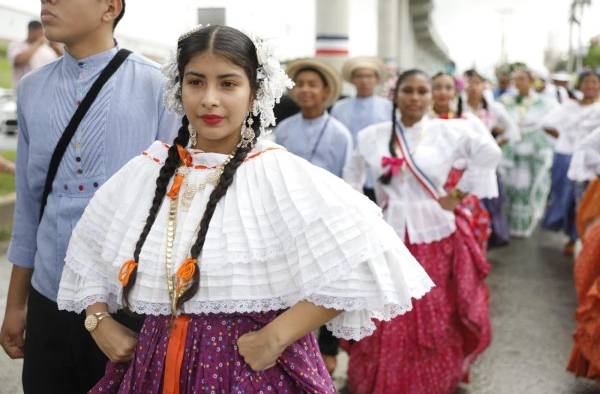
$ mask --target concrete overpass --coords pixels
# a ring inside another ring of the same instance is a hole
[[[378,16],[377,53],[388,65],[396,67],[401,70],[419,66],[430,73],[445,69],[450,61],[447,49],[437,34],[432,21],[433,0],[378,0],[376,4]],[[349,0],[317,0],[316,7],[316,55],[325,58],[338,67],[348,55],[349,30]]]

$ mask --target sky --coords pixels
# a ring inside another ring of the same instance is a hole
[[[484,70],[490,70],[500,57],[502,31],[504,30],[509,61],[524,61],[536,69],[543,69],[543,51],[549,44],[565,51],[568,47],[568,19],[570,0],[434,0],[433,20],[435,28],[460,70],[474,66]],[[271,38],[274,42],[278,56],[283,59],[312,55],[314,51],[315,21],[315,0],[170,0],[127,0],[127,12],[118,29],[118,33],[172,47],[180,33],[194,26],[197,7],[227,7],[227,24]],[[348,0],[350,9],[350,55],[375,55],[377,47],[377,0]],[[600,34],[600,0],[592,0],[592,6],[588,9],[583,21],[583,38],[586,43],[590,37]],[[40,0],[0,0],[0,5],[7,5],[35,13],[39,12]],[[508,14],[502,19],[501,12]]]

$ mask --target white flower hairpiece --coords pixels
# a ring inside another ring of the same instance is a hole
[[[285,72],[276,58],[272,46],[265,40],[251,34],[245,33],[253,42],[255,46],[259,65],[257,72],[258,91],[250,109],[252,115],[260,117],[260,129],[261,135],[266,134],[269,127],[275,125],[276,121],[274,113],[274,108],[286,90],[292,88],[294,84]],[[162,69],[167,78],[167,82],[165,94],[165,103],[167,108],[181,115],[184,114],[181,92],[181,85],[176,54],[174,53]],[[178,42],[189,37],[202,28],[201,24],[180,37]]]

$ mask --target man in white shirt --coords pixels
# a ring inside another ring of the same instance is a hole
[[[61,45],[57,43],[48,41],[45,37],[43,31],[42,24],[37,21],[31,21],[28,25],[28,35],[26,40],[22,42],[15,42],[10,45],[8,49],[8,57],[13,67],[13,88],[16,88],[20,80],[24,75],[33,70],[51,62],[59,57],[64,53]]]

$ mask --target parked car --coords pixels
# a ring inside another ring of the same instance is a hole
[[[0,134],[14,135],[18,132],[17,113],[16,96],[14,90],[8,89],[0,89]]]

